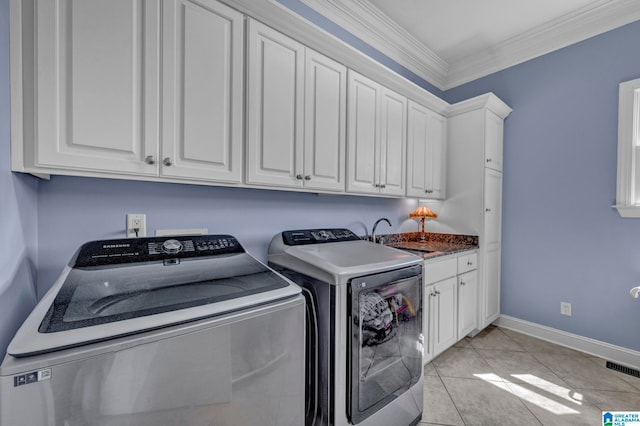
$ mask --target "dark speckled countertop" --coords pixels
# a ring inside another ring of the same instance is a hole
[[[426,259],[441,256],[477,249],[478,247],[478,236],[450,234],[428,233],[424,234],[424,240],[421,238],[423,234],[416,232],[404,233],[381,235],[385,245],[409,251]]]

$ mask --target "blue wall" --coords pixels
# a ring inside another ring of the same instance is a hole
[[[38,210],[39,244],[38,290],[39,297],[51,286],[76,249],[84,242],[95,239],[124,238],[126,213],[145,213],[147,217],[147,233],[152,236],[155,229],[207,228],[210,233],[228,233],[236,236],[247,250],[261,260],[266,261],[268,245],[274,235],[286,229],[322,227],[346,227],[362,235],[368,232],[377,218],[384,216],[391,220],[393,227],[389,228],[385,223],[379,225],[377,233],[417,231],[417,223],[407,217],[417,204],[415,200],[374,198],[340,195],[321,195],[280,191],[186,185],[55,176],[51,180],[39,182]]]
[[[628,296],[630,288],[640,284],[640,220],[621,218],[611,206],[615,204],[617,157],[618,88],[620,82],[640,77],[640,56],[637,51],[640,40],[640,21],[448,91],[445,97],[450,103],[492,91],[514,109],[505,124],[503,206],[502,296],[501,309],[503,314],[640,351],[640,302]],[[572,302],[573,317],[559,316],[560,301]]]
[[[0,358],[4,357],[5,349],[17,329],[36,303],[35,278],[37,235],[37,183],[34,177],[10,173],[10,116],[8,10],[8,0],[0,0],[0,174],[0,246]]]

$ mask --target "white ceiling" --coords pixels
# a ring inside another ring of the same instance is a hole
[[[316,10],[438,88],[445,90],[577,42],[640,19],[640,0],[382,0],[301,0]]]
[[[489,49],[493,46],[582,8],[595,0],[413,0],[371,0],[370,2],[447,62],[454,62],[474,53]]]

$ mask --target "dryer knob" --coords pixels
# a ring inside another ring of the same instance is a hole
[[[179,252],[182,250],[183,246],[181,242],[177,240],[173,239],[171,239],[164,241],[162,245],[162,248],[164,252],[170,254],[174,254]]]

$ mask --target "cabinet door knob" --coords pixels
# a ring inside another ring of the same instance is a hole
[[[468,261],[467,264],[468,266],[472,266],[474,264],[470,261]]]
[[[156,160],[154,156],[150,155],[146,157],[144,161],[145,161],[146,164],[152,165],[156,164]]]
[[[305,175],[304,178],[304,180],[308,180],[307,181],[311,180],[311,176],[309,175]]]
[[[463,286],[465,286],[465,282],[461,281],[460,280],[460,285]]]
[[[486,208],[485,211],[487,212],[491,212],[491,209],[490,208]]]
[[[171,158],[170,157],[167,157],[163,160],[163,164],[166,166],[172,166],[173,164],[173,162]]]
[[[488,163],[492,162],[492,159],[491,158],[487,158],[486,161]]]
[[[302,180],[303,178],[304,177],[300,174],[297,174],[295,178],[298,180]]]

